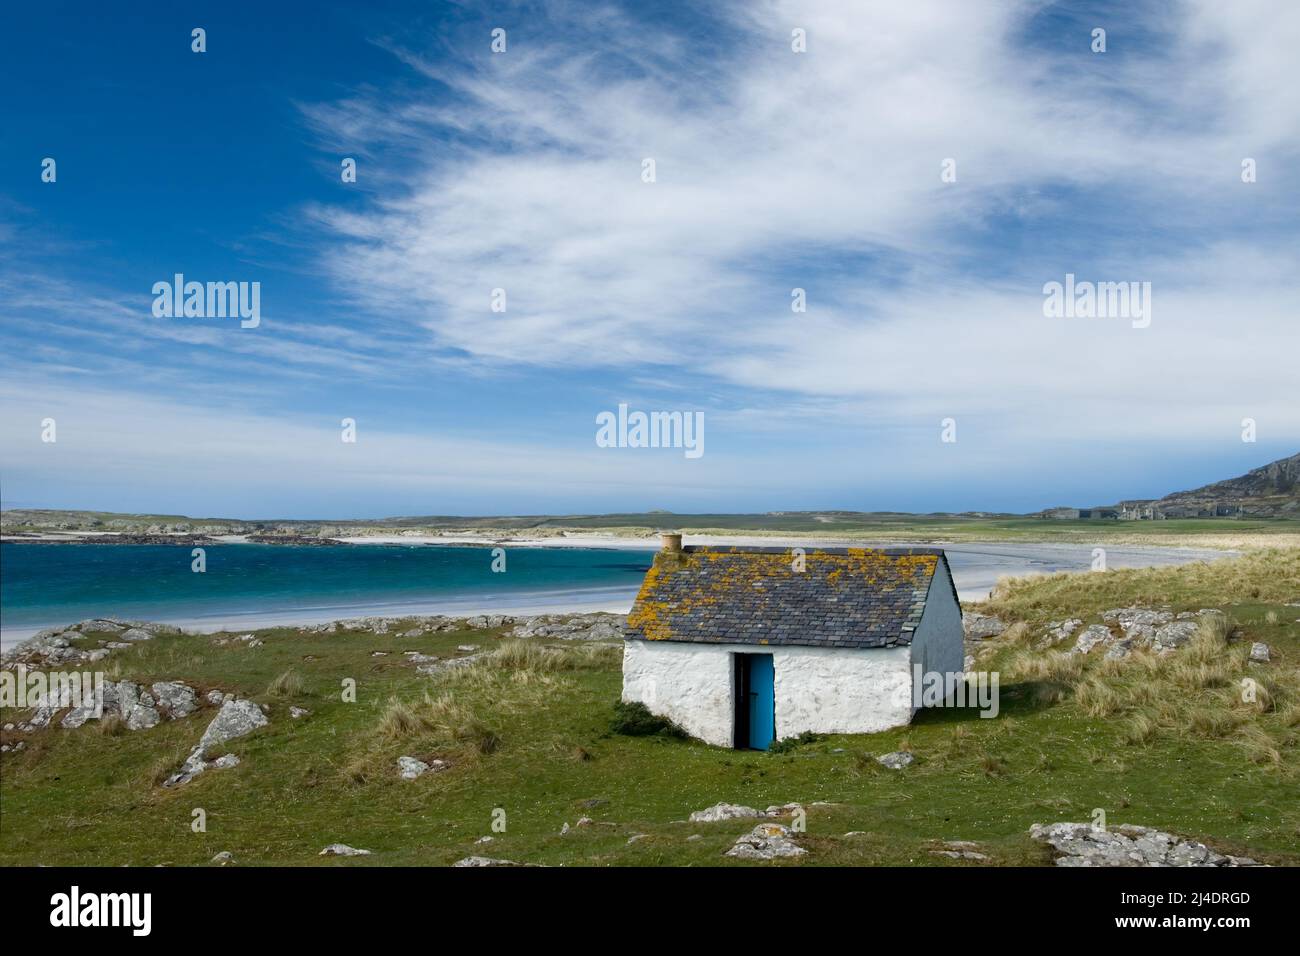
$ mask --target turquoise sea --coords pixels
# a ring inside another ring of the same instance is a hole
[[[96,616],[111,616],[211,628],[255,627],[270,623],[301,623],[357,616],[417,613],[462,613],[519,608],[534,610],[629,606],[654,555],[651,550],[507,547],[505,572],[493,572],[491,547],[384,545],[295,546],[291,545],[225,544],[206,546],[206,572],[192,572],[190,547],[159,545],[104,545],[0,543],[0,625],[6,645],[42,629]]]

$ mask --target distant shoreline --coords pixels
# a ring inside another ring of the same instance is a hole
[[[527,616],[550,614],[629,613],[634,595],[628,596],[626,589],[599,588],[488,595],[420,601],[377,602],[242,612],[227,612],[194,616],[160,615],[151,622],[169,625],[194,633],[210,633],[259,630],[268,628],[309,626],[356,618],[379,617],[397,618],[434,616],[463,617],[496,614]],[[60,621],[36,627],[0,628],[0,646],[6,650],[48,628],[71,625],[75,621]]]
[[[189,532],[164,532],[141,535],[131,532],[95,532],[72,531],[0,535],[0,543],[63,544],[184,545],[263,544],[279,546],[377,545],[400,546],[562,548],[622,550],[657,550],[660,545],[659,536],[588,532],[537,536],[459,532],[384,533],[329,536],[270,536],[254,538],[243,534],[197,534]],[[1039,538],[1009,540],[997,537],[975,538],[936,536],[928,539],[910,536],[869,538],[856,536],[816,535],[802,532],[717,534],[683,532],[683,544],[696,546],[854,548],[917,547],[958,548],[976,546],[1031,546],[1049,548],[1075,548],[1083,543],[1045,534]],[[1096,544],[1128,549],[1191,550],[1217,550],[1226,555],[1236,552],[1236,547],[1181,540],[1175,536],[1154,541],[1140,535],[1133,540],[1098,538]]]

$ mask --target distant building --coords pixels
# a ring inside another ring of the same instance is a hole
[[[623,667],[623,701],[641,703],[707,743],[725,747],[765,749],[774,741],[807,732],[868,733],[908,724],[914,715],[914,664],[924,673],[960,673],[964,659],[961,609],[942,549],[814,549],[682,547],[680,535],[667,534],[629,615]]]

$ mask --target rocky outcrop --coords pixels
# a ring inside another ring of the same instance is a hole
[[[791,829],[778,823],[765,822],[757,825],[747,834],[741,836],[725,855],[734,858],[760,860],[770,860],[782,858],[795,858],[807,855],[807,850],[799,846],[793,841]]]
[[[522,618],[512,631],[510,636],[523,639],[535,638],[569,640],[606,641],[623,640],[626,616],[604,613],[576,615],[544,615]]]
[[[205,752],[216,745],[247,734],[269,723],[261,708],[251,700],[235,700],[225,701],[217,715],[209,725],[198,743],[177,772],[164,781],[164,787],[174,787],[185,783],[212,766],[230,766],[216,761],[209,763],[204,759]]]
[[[115,681],[104,680],[101,707],[95,702],[85,704],[78,702],[69,707],[68,702],[46,697],[39,699],[31,717],[15,725],[16,731],[29,732],[49,726],[56,715],[66,708],[66,712],[58,724],[65,729],[77,729],[92,719],[116,716],[121,719],[127,730],[133,731],[150,729],[164,720],[172,720],[187,716],[198,707],[198,697],[194,689],[180,682],[158,682],[147,688],[127,680]]]
[[[762,815],[757,809],[750,807],[725,803],[719,803],[708,808],[690,814],[689,821],[700,823],[716,822],[733,819],[756,818]]]
[[[1191,867],[1258,866],[1253,859],[1219,854],[1200,843],[1147,827],[1126,825],[1105,829],[1098,828],[1089,823],[1062,823],[1034,824],[1029,831],[1032,838],[1051,846],[1060,854],[1055,861],[1058,866],[1155,867],[1176,866]]]
[[[455,867],[532,867],[538,865],[521,863],[509,860],[489,858],[480,856],[470,856],[457,861],[451,865]]]
[[[114,650],[123,648],[164,635],[181,633],[178,628],[152,622],[126,621],[113,618],[94,618],[65,627],[47,629],[16,645],[0,657],[0,661],[7,665],[22,663],[31,666],[73,665],[96,662],[105,658]],[[77,648],[73,643],[92,637],[98,646],[94,648]]]
[[[1148,647],[1158,654],[1170,653],[1186,645],[1196,634],[1204,617],[1222,613],[1214,609],[1175,613],[1166,609],[1128,607],[1108,610],[1100,615],[1107,624],[1094,624],[1079,633],[1070,654],[1087,654],[1100,645],[1108,648],[1105,657],[1112,660],[1125,658],[1134,647]],[[1068,621],[1060,625],[1050,625],[1046,638],[1039,646],[1046,647],[1070,633],[1066,625],[1081,622]],[[1114,627],[1119,628],[1124,637],[1115,637]]]
[[[1091,625],[1082,632],[1078,637],[1075,644],[1069,653],[1076,654],[1088,654],[1096,646],[1113,641],[1114,639],[1109,628],[1103,625]]]
[[[1204,514],[1242,514],[1256,516],[1293,516],[1300,512],[1300,453],[1252,470],[1241,476],[1207,485],[1197,489],[1170,494],[1154,503],[1160,513],[1169,516],[1192,516]]]
[[[400,637],[410,637],[464,630],[495,630],[511,626],[509,636],[524,639],[538,638],[568,640],[622,640],[625,615],[597,612],[585,614],[547,614],[531,616],[517,616],[502,614],[487,614],[461,618],[438,615],[399,618],[373,617],[342,620],[299,628],[300,633],[336,633],[340,631],[360,631],[380,635],[395,633]]]
[[[962,611],[962,617],[963,629],[966,640],[970,641],[979,640],[988,640],[1001,634],[1006,630],[1006,626],[998,617],[984,615],[968,611]]]

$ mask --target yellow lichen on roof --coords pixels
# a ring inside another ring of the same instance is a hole
[[[856,548],[837,553],[813,550],[803,555],[803,572],[799,571],[793,552],[754,552],[728,548],[705,548],[657,555],[644,580],[628,621],[629,627],[639,632],[647,640],[673,640],[672,621],[727,601],[732,595],[766,591],[769,584],[802,578],[837,589],[870,589],[888,595],[900,589],[912,590],[931,579],[940,558],[935,554],[892,554],[876,549]],[[700,571],[707,564],[709,573],[674,591],[670,584],[672,576]]]

